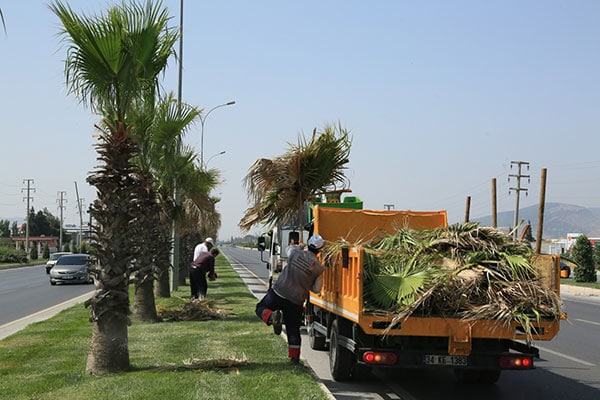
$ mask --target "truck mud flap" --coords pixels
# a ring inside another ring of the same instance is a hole
[[[539,351],[536,347],[530,346],[524,343],[515,341],[509,341],[509,348],[524,354],[531,355],[536,358],[540,359]]]

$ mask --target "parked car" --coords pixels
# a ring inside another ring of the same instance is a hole
[[[86,254],[68,254],[60,257],[50,271],[50,284],[55,285],[58,283],[94,283],[89,273],[89,265],[91,261],[91,257]]]
[[[46,273],[49,274],[51,269],[55,265],[57,261],[62,255],[71,254],[73,253],[69,252],[56,252],[52,254],[51,254],[45,266],[46,270]]]

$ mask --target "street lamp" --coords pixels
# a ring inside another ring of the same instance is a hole
[[[210,157],[209,158],[203,166],[203,167],[205,170],[207,166],[212,159],[220,155],[222,155],[226,153],[226,151],[222,151]]]
[[[203,147],[204,128],[205,122],[211,112],[218,108],[233,105],[237,102],[233,101],[229,101],[229,102],[222,104],[216,106],[209,110],[204,116],[200,115],[201,127],[201,147],[200,160],[200,164],[203,168],[205,166],[203,158],[203,153],[204,145]]]

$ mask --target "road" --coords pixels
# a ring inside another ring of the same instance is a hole
[[[600,335],[600,297],[578,296],[562,294],[569,320],[562,322],[560,334],[553,341],[535,343],[540,349],[541,359],[536,361],[537,369],[530,371],[504,371],[498,383],[490,386],[478,385],[463,385],[456,383],[453,373],[447,370],[422,370],[378,371],[374,379],[368,382],[348,383],[336,383],[329,374],[328,353],[309,349],[307,337],[303,338],[302,356],[314,371],[324,385],[336,399],[345,400],[368,399],[398,399],[407,400],[462,399],[471,400],[530,399],[585,400],[600,399],[600,347],[597,342]],[[222,252],[246,282],[257,298],[264,296],[268,279],[268,272],[257,251],[231,247],[221,247]]]
[[[94,287],[88,284],[61,285],[51,286],[44,265],[0,270],[0,339],[21,329],[29,323],[45,319],[59,311],[66,305],[74,304],[90,297]]]
[[[380,400],[396,399],[409,400],[457,399],[464,400],[538,399],[583,400],[600,399],[600,347],[597,342],[600,335],[600,297],[562,295],[570,320],[562,322],[560,334],[552,341],[535,343],[540,349],[542,359],[536,361],[537,369],[530,371],[505,371],[496,385],[486,386],[457,384],[450,370],[405,370],[394,372],[378,371],[374,379],[366,382],[336,383],[330,376],[327,352],[314,351],[309,348],[307,337],[303,339],[302,356],[335,399],[344,400],[355,400],[359,399]],[[93,289],[92,285],[65,285],[51,286],[42,266],[0,270],[0,339],[17,331],[29,323],[47,318],[68,305],[79,303],[90,297]],[[224,246],[220,249],[258,299],[266,292],[268,272],[257,251]]]

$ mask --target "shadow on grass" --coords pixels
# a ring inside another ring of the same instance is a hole
[[[302,363],[298,364],[293,364],[288,361],[274,362],[259,362],[255,363],[245,359],[216,359],[202,360],[196,359],[186,360],[181,364],[158,365],[142,367],[132,367],[129,372],[177,372],[200,371],[208,371],[228,373],[238,373],[242,371],[251,371],[261,373],[275,373],[280,372],[283,367],[293,371],[300,371],[304,370],[310,374],[310,368]]]

